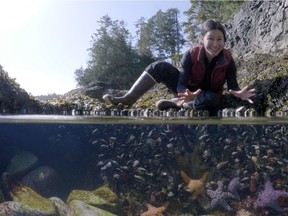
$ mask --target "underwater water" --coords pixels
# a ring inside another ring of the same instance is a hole
[[[2,203],[9,201],[22,202],[17,198],[20,192],[14,193],[15,182],[11,187],[6,186],[7,175],[19,185],[25,185],[44,198],[57,197],[68,205],[72,191],[84,191],[91,192],[106,185],[117,197],[111,210],[114,215],[140,215],[148,210],[147,205],[151,205],[166,215],[286,215],[288,204],[288,180],[288,122],[284,119],[259,118],[251,119],[232,118],[202,119],[175,119],[123,118],[64,116],[1,116],[0,121],[0,170],[2,177],[0,199]],[[87,204],[102,209],[101,205],[92,204],[80,195],[76,197]],[[109,212],[108,206],[102,208]]]

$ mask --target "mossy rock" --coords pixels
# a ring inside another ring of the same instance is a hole
[[[70,203],[70,208],[67,215],[80,216],[84,216],[82,215],[89,216],[115,216],[117,215],[110,212],[104,210],[90,205],[82,201],[76,200],[72,200]]]
[[[81,201],[89,205],[108,211],[114,213],[119,214],[120,210],[120,208],[117,202],[117,195],[112,192],[109,188],[105,187],[101,187],[94,191],[74,190],[70,193],[66,202],[70,205],[72,201],[76,200]]]
[[[16,202],[21,204],[23,212],[27,211],[27,212],[31,211],[32,212],[36,215],[57,215],[57,211],[52,201],[41,196],[28,187],[24,186],[21,186],[21,190],[20,188],[15,191],[13,191],[13,200]]]
[[[94,191],[93,190],[93,194],[100,197],[105,200],[109,203],[113,203],[117,202],[117,195],[107,187],[105,186],[103,186],[99,188]]]

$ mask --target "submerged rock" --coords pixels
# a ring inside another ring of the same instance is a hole
[[[82,201],[76,200],[72,200],[70,203],[70,208],[67,214],[67,216],[84,216],[82,215],[89,216],[116,216],[116,214],[111,213],[102,209],[95,207],[86,203]]]
[[[13,157],[12,158],[6,169],[6,172],[14,176],[20,176],[24,175],[35,167],[38,162],[38,157],[33,154],[29,152],[23,151]]]
[[[2,189],[4,192],[7,201],[0,203],[0,215],[39,216],[84,216],[82,215],[89,216],[108,216],[123,215],[117,202],[117,197],[108,187],[102,187],[92,192],[76,190],[72,191],[68,198],[69,206],[60,199],[56,197],[53,197],[48,199],[43,197],[30,188],[16,181],[15,182],[7,172],[2,175]]]
[[[0,192],[0,203],[1,203],[5,201],[4,195],[1,189]]]
[[[57,172],[52,167],[46,166],[42,166],[32,171],[25,176],[21,181],[24,185],[28,186],[36,192],[45,197],[48,198],[52,196],[56,196],[55,192],[59,192],[61,184],[61,179]]]
[[[67,200],[67,203],[74,208],[76,207],[77,211],[79,211],[79,206],[84,206],[88,205],[92,207],[96,207],[116,214],[119,215],[120,211],[120,208],[117,202],[117,198],[116,194],[112,192],[109,188],[105,187],[100,187],[100,188],[94,191],[74,190],[71,192]],[[75,203],[76,200],[81,202],[81,203],[77,202]],[[83,213],[82,215],[87,215]],[[85,205],[83,204],[82,203],[85,203]]]
[[[14,215],[45,216],[53,216],[60,215],[56,206],[53,200],[47,199],[38,194],[30,188],[20,183],[15,181],[11,178],[9,174],[5,173],[2,176],[3,185],[2,183],[3,190],[7,200],[10,198],[10,201],[7,201],[0,204],[0,215]]]

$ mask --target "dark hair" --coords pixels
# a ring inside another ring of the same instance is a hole
[[[211,19],[210,19],[206,21],[205,21],[202,27],[201,34],[203,37],[208,31],[213,30],[220,30],[223,34],[224,38],[224,42],[226,42],[226,32],[222,24],[219,22],[215,20]]]

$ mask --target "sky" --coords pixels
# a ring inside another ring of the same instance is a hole
[[[51,94],[63,94],[75,88],[77,84],[74,78],[74,71],[82,67],[86,69],[89,56],[88,50],[91,46],[91,37],[97,30],[99,26],[97,22],[104,16],[107,15],[113,20],[124,20],[132,36],[136,36],[134,23],[142,17],[149,18],[156,14],[158,10],[165,11],[170,8],[178,8],[180,12],[180,20],[185,18],[183,12],[188,10],[190,6],[190,0],[155,0],[88,0],[0,0],[0,64],[11,78],[16,78],[16,82],[29,93],[35,96]]]

